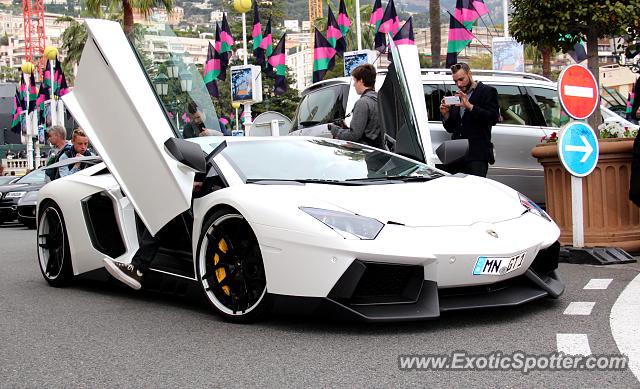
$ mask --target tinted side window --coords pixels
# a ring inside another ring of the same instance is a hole
[[[530,91],[534,98],[536,103],[541,111],[547,126],[552,127],[561,127],[569,121],[569,117],[564,111],[561,106],[559,100],[556,90],[538,87],[529,87]]]
[[[429,121],[441,121],[440,107],[440,103],[442,99],[445,95],[451,95],[450,88],[448,85],[442,84],[425,84],[423,86],[425,98],[425,101],[429,117]]]
[[[522,94],[518,86],[502,85],[493,85],[497,89],[500,111],[500,115],[499,124],[526,125],[536,125],[534,117],[535,117],[532,104],[526,95]]]
[[[346,101],[349,89],[348,85],[334,85],[314,91],[304,96],[299,104],[295,120],[292,126],[292,130],[297,130],[300,126],[307,127],[319,124],[329,123],[337,119],[345,118],[345,113]]]

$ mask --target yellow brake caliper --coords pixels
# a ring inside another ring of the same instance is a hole
[[[215,270],[216,278],[219,283],[226,277],[226,273],[225,269],[221,267]],[[218,247],[221,252],[226,254],[228,250],[228,247],[224,239],[220,239],[218,243]],[[227,285],[223,285],[222,289],[227,296],[230,296],[230,289]],[[217,265],[220,259],[217,253],[214,256],[214,265]]]

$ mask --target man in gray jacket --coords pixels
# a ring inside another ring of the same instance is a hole
[[[341,127],[334,124],[329,124],[328,127],[334,138],[361,143],[379,148],[384,149],[384,134],[379,122],[378,107],[378,96],[374,89],[376,77],[376,69],[370,64],[365,64],[357,67],[352,71],[353,84],[357,94],[361,96],[355,104],[352,113],[352,119],[349,127]]]

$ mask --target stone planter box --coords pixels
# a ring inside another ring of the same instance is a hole
[[[630,252],[640,252],[640,208],[636,207],[628,198],[633,139],[623,138],[621,139],[600,139],[599,144],[600,152],[598,164],[593,172],[588,176],[583,178],[584,239],[586,247],[618,247]],[[563,167],[557,152],[557,144],[540,144],[532,149],[532,154],[542,164],[544,171],[545,193],[547,211],[561,229],[560,241],[562,245],[572,245],[572,222],[570,174]]]

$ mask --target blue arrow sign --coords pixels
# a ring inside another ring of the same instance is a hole
[[[599,154],[598,140],[596,134],[589,125],[583,122],[574,121],[566,125],[562,130],[558,140],[558,152],[562,163],[570,174],[577,177],[583,177],[589,175],[594,169],[597,163]]]

